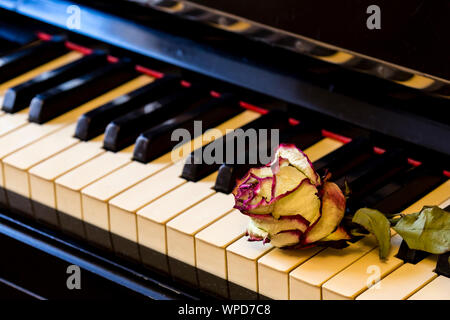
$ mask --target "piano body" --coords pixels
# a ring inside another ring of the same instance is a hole
[[[409,249],[399,236],[393,234],[391,256],[384,262],[379,261],[376,242],[370,236],[343,249],[282,250],[248,240],[244,233],[248,219],[233,208],[232,186],[250,165],[218,164],[184,164],[194,147],[207,148],[203,133],[194,137],[187,153],[174,163],[170,154],[176,143],[169,138],[174,130],[181,127],[193,133],[193,120],[202,120],[204,130],[215,127],[224,136],[226,129],[249,128],[278,128],[282,138],[299,145],[319,169],[329,169],[338,185],[347,181],[356,191],[349,210],[366,206],[389,212],[413,213],[427,205],[450,206],[450,126],[448,118],[450,91],[449,51],[443,30],[448,30],[448,1],[397,3],[381,2],[381,29],[367,29],[369,1],[360,1],[358,5],[345,1],[324,8],[322,2],[284,0],[262,5],[260,1],[180,1],[168,0],[114,1],[0,0],[0,187],[0,297],[32,299],[61,299],[118,297],[164,299],[450,299],[449,253],[437,256]],[[374,267],[379,274],[381,289],[367,288]],[[246,157],[259,146],[247,146]],[[74,277],[79,272],[80,284]]]

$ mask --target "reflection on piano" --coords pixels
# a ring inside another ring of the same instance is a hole
[[[194,163],[194,148],[206,149],[229,139],[226,129],[279,129],[281,140],[301,147],[321,174],[330,171],[340,188],[347,182],[354,191],[348,210],[366,206],[389,212],[414,213],[427,204],[450,209],[449,124],[441,115],[448,104],[448,79],[414,71],[339,53],[304,40],[283,38],[279,32],[265,33],[248,22],[214,15],[187,3],[172,1],[152,1],[157,11],[128,2],[106,7],[102,1],[79,2],[82,14],[81,31],[67,29],[64,24],[68,2],[0,1],[0,144],[0,297],[37,298],[126,297],[164,299],[199,299],[211,297],[231,299],[450,299],[449,254],[431,255],[409,249],[397,234],[392,236],[393,248],[386,262],[379,261],[375,238],[367,237],[342,250],[318,247],[305,250],[283,250],[257,242],[248,242],[245,233],[248,218],[232,208],[235,201],[230,193],[236,181],[252,166],[231,161],[220,164]],[[66,285],[68,266],[77,264],[82,270],[81,290],[69,290]],[[173,130],[181,128],[188,130],[194,138],[185,147],[170,139]],[[247,145],[244,158],[260,151],[261,145]],[[367,288],[374,271],[382,278],[380,284]],[[211,127],[222,135],[212,142],[207,137]],[[195,137],[194,121],[202,121],[202,132]],[[171,15],[207,22],[209,27]],[[172,162],[172,149],[182,157]],[[365,65],[364,74],[354,71]]]

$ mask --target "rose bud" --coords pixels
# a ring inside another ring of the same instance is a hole
[[[269,242],[277,247],[308,247],[324,243],[351,239],[344,228],[339,226],[345,212],[345,197],[339,187],[333,183],[321,180],[307,156],[300,150],[293,145],[281,145],[276,151],[272,162],[261,168],[252,168],[237,184],[233,192],[235,199],[235,208],[251,218],[247,231],[250,241],[260,241]]]

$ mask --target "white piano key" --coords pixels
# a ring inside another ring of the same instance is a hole
[[[411,296],[438,276],[434,271],[437,260],[437,255],[432,255],[415,264],[406,263],[381,280],[376,286],[373,286],[356,298],[358,300],[379,300],[383,299],[394,300],[405,300]],[[439,206],[443,209],[447,199],[443,198],[440,202]]]
[[[322,294],[321,286],[333,276],[366,254],[371,250],[376,247],[377,243],[373,237],[367,237],[355,243],[351,244],[347,248],[339,249],[328,248],[322,251],[300,266],[292,271],[289,276],[290,286],[290,300],[321,300]]]
[[[258,261],[258,279],[259,293],[270,298],[280,300],[289,300],[289,275],[290,271],[305,262],[323,249],[318,247],[313,248],[300,250],[291,250],[275,248],[262,257]]]
[[[397,235],[391,239],[392,248],[388,256],[384,261],[380,260],[378,247],[374,249],[329,280],[322,287],[322,300],[340,300],[355,299],[358,295],[403,264],[402,260],[395,257],[402,241],[401,236]]]
[[[376,285],[372,286],[367,290],[356,298],[356,300],[404,300],[406,299],[437,277],[437,274],[433,272],[436,265],[437,260],[436,256],[430,256],[416,264],[412,264],[408,263],[404,264],[381,280]]]
[[[202,135],[197,137],[188,143],[180,146],[176,149],[147,164],[133,162],[121,168],[109,175],[101,179],[82,190],[83,216],[86,222],[104,230],[109,231],[109,214],[108,201],[129,189],[133,192],[132,188],[136,185],[158,172],[174,164],[172,157],[175,153],[178,157],[175,162],[184,163],[184,159],[194,150],[194,147],[200,147],[208,143],[211,140],[204,138],[209,136],[207,132],[206,135]],[[240,114],[228,120],[216,127],[222,136],[227,130],[238,128],[259,117],[258,113],[251,111],[245,111]],[[135,208],[140,209],[140,207],[155,199],[151,197],[148,200],[143,193],[137,192],[143,196],[139,199],[139,203]],[[127,201],[127,206],[133,206],[132,201]],[[86,237],[90,237],[89,231]],[[127,210],[127,207],[121,209]],[[111,248],[111,244],[107,247]]]
[[[13,131],[6,135],[0,138],[0,160],[14,152],[60,129],[66,126],[76,123],[79,116],[88,111],[114,99],[115,98],[139,87],[144,79],[149,78],[146,76],[141,76],[131,81],[130,81],[119,87],[70,111],[46,123],[41,125],[34,123],[29,123],[22,127]]]
[[[24,204],[24,200],[9,194],[12,192],[27,199],[31,198],[30,179],[29,180],[28,170],[35,165],[57,153],[78,143],[78,140],[72,137],[75,127],[74,125],[69,125],[14,153],[3,159],[5,187],[6,187],[10,206],[14,208],[30,215],[34,215],[31,204]],[[35,218],[41,219],[49,223],[57,225],[57,221],[55,216],[51,217],[44,217],[40,216]]]
[[[258,293],[258,259],[269,251],[274,247],[269,243],[264,245],[261,241],[256,242],[248,241],[248,239],[245,235],[233,243],[226,248],[227,262],[227,270],[228,280],[242,287]]]
[[[138,249],[137,244],[138,240],[137,231],[136,211],[138,210],[148,202],[158,198],[162,196],[166,193],[186,182],[187,181],[179,177],[184,163],[180,161],[172,166],[161,171],[134,186],[134,187],[122,193],[109,201],[110,229],[111,233],[121,238],[112,237],[115,252],[124,255],[133,255],[133,258],[138,258]],[[123,246],[122,238],[135,243],[131,252],[129,243]]]
[[[227,279],[226,247],[244,235],[249,221],[249,218],[237,210],[232,210],[232,211],[195,235],[195,243],[196,265],[198,268],[223,279]]]
[[[7,113],[0,117],[0,137],[5,135],[14,130],[23,126],[27,123],[28,113],[28,109],[24,109],[14,114],[9,114]]]
[[[228,275],[231,281],[245,288],[255,291],[258,289],[258,284],[255,279],[259,278],[255,260],[260,257],[255,258],[255,252],[261,251],[263,255],[271,246],[254,243],[248,243],[243,240],[247,238],[245,237],[230,245],[230,251],[227,247],[227,254],[232,258],[227,261]],[[312,162],[313,162],[342,146],[344,143],[328,138],[324,138],[319,142],[304,150]],[[237,270],[237,260],[241,264],[249,265],[248,271],[241,270]],[[279,293],[279,296],[288,297],[289,291],[284,293]],[[286,273],[286,279],[288,279],[288,274]],[[254,248],[260,248],[257,250]],[[284,279],[284,274],[282,278]]]
[[[101,178],[131,162],[131,158],[133,153],[133,146],[116,153],[106,151],[101,155],[89,161],[58,178],[55,180],[56,205],[58,212],[62,212],[60,216],[67,216],[67,219],[60,219],[61,228],[69,232],[73,233],[82,237],[86,237],[83,224],[81,190]]]
[[[0,205],[8,206],[6,205],[8,205],[7,201],[6,192],[4,188],[4,183],[3,170],[3,166],[0,166]]]
[[[368,289],[367,282],[374,272],[378,273],[379,279],[382,279],[398,268],[403,265],[403,261],[395,257],[398,251],[400,245],[401,239],[399,235],[395,235],[391,240],[393,247],[390,256],[386,261],[380,261],[378,253],[378,248],[376,248],[326,282],[322,287],[323,299],[354,299],[360,294]],[[438,205],[446,201],[450,192],[450,179],[419,200],[403,211],[403,213],[408,214],[415,212],[420,211],[424,205]]]
[[[4,83],[0,84],[0,94],[1,98],[0,103],[0,108],[3,103],[3,96],[8,89],[32,79],[42,73],[48,71],[55,69],[79,59],[84,56],[81,53],[73,51],[59,58],[56,59],[19,76]],[[0,137],[10,132],[27,124],[28,112],[28,108],[14,114],[5,114],[1,110],[0,113],[5,115],[0,118]]]
[[[55,188],[55,181],[58,177],[105,152],[102,148],[103,135],[88,142],[80,142],[45,161],[42,162],[29,170],[29,175],[31,198],[33,201],[41,204],[52,210],[48,210],[48,215],[55,216],[57,215],[56,208],[57,210]],[[60,221],[63,216],[58,219]]]
[[[443,276],[439,276],[436,278],[410,297],[409,296],[408,300],[450,300],[450,278]]]
[[[214,184],[218,173],[214,173],[209,176],[197,182],[187,182],[164,196],[154,201],[137,211],[138,237],[138,241],[141,246],[149,248],[163,254],[167,254],[166,237],[166,231],[165,224],[178,215],[196,204],[216,193],[212,188]]]
[[[194,238],[195,234],[202,230],[232,210],[234,203],[234,195],[228,194],[217,193],[187,210],[170,221],[166,224],[167,228],[167,247],[168,255],[173,258],[192,266],[196,266],[195,253],[195,243]]]
[[[30,198],[29,180],[27,176],[27,170],[38,163],[74,144],[78,143],[78,140],[72,137],[75,129],[76,121],[80,115],[92,109],[132,90],[142,85],[143,81],[149,77],[141,76],[57,118],[47,123],[41,125],[30,123],[0,138],[0,147],[4,147],[0,152],[0,158],[2,165],[8,166],[4,168],[4,180],[7,188],[16,193],[27,198]],[[16,208],[29,214],[32,214],[31,206],[26,202],[19,200],[18,199]],[[44,217],[49,219],[53,224],[55,221],[55,217]],[[9,201],[12,206],[15,201]]]

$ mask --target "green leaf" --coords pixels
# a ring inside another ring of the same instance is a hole
[[[450,251],[450,213],[436,206],[424,206],[420,212],[404,216],[397,223],[394,228],[395,231],[399,233],[411,249],[422,250],[434,254],[441,254]]]
[[[390,241],[391,237],[390,228],[390,223],[383,213],[377,210],[366,208],[360,208],[355,214],[352,220],[352,222],[356,223],[362,226],[376,237],[379,245],[379,254],[381,259],[385,259],[388,255],[390,250]]]

